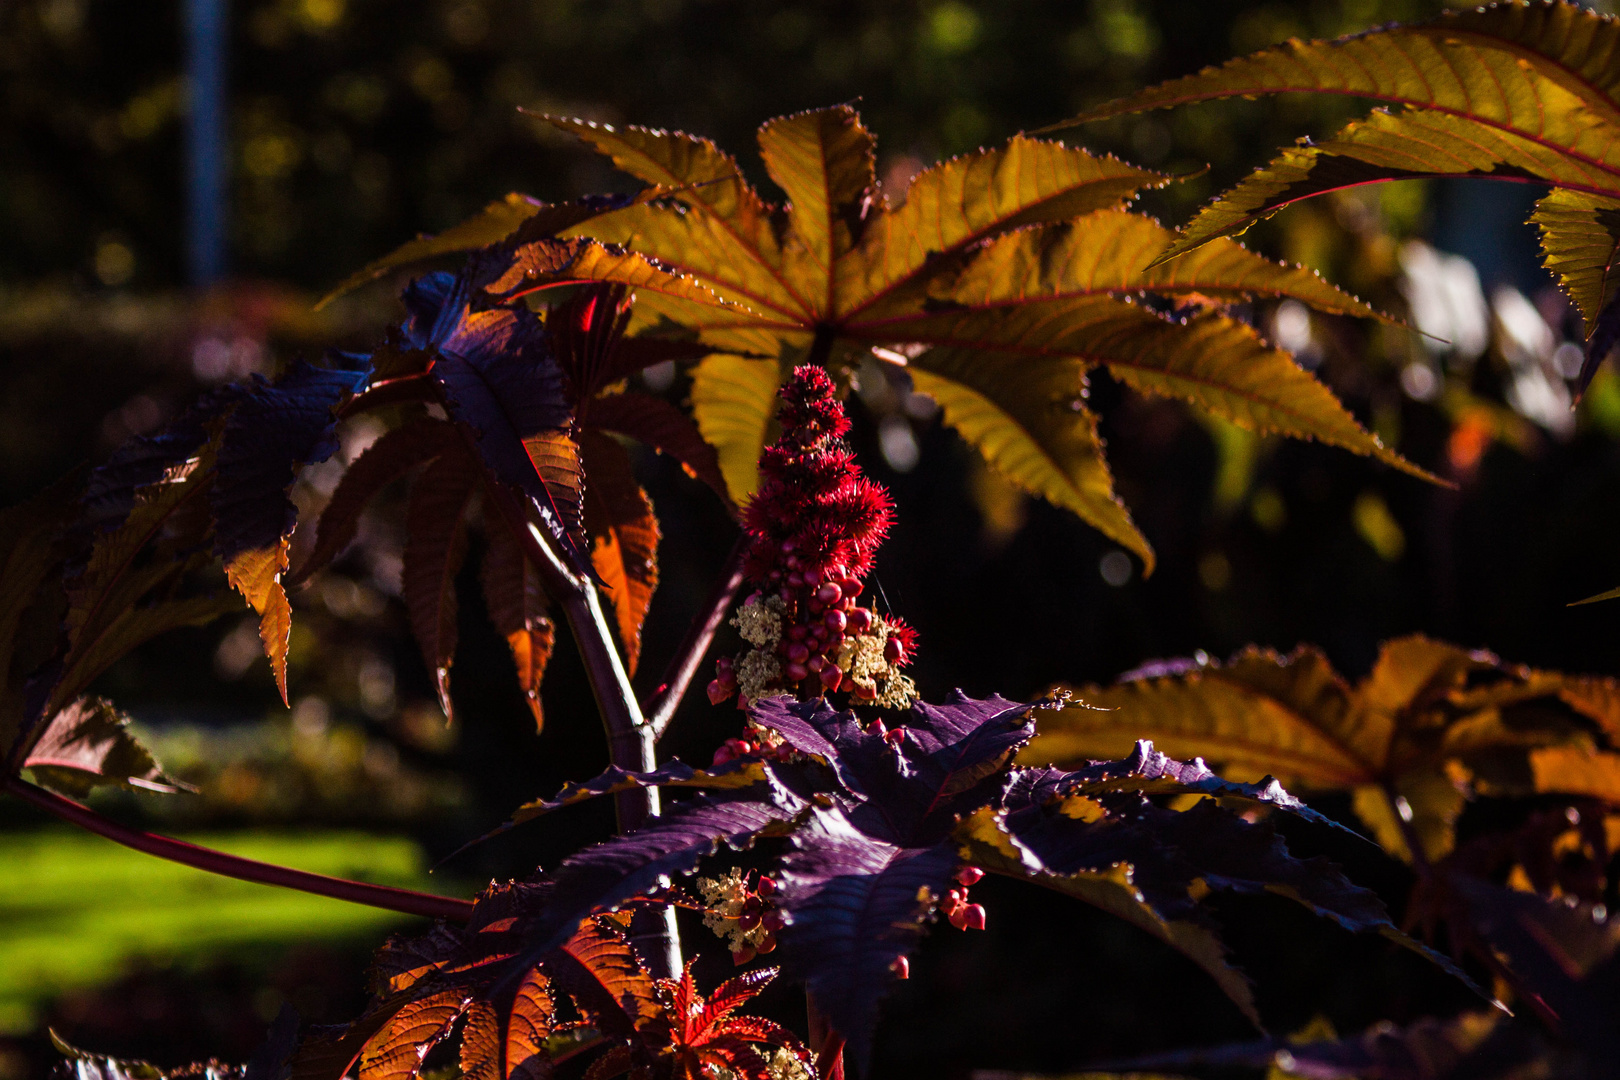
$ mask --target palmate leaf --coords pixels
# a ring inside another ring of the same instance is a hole
[[[1561,792],[1609,797],[1620,761],[1611,750],[1616,729],[1611,682],[1511,667],[1487,653],[1473,652],[1417,636],[1387,642],[1371,673],[1353,688],[1335,672],[1319,651],[1304,647],[1287,656],[1250,647],[1223,664],[1166,664],[1110,687],[1084,687],[1070,707],[1041,714],[1037,736],[1020,761],[1070,763],[1116,755],[1138,737],[1150,737],[1176,758],[1207,757],[1228,779],[1253,780],[1266,774],[1310,790],[1351,792],[1358,815],[1388,851],[1408,858],[1407,831],[1418,837],[1431,860],[1452,849],[1454,823],[1470,793],[1501,794]]]
[[[852,347],[912,344],[935,347],[911,362],[916,382],[944,405],[945,419],[1017,484],[1075,512],[1151,563],[1151,550],[1116,499],[1090,414],[1069,406],[1082,394],[1084,368],[1105,363],[1138,389],[1174,395],[1250,426],[1327,441],[1410,467],[1366,433],[1316,380],[1238,325],[1215,315],[1185,325],[1122,302],[1117,294],[1147,290],[1219,299],[1288,295],[1335,310],[1368,315],[1372,310],[1304,271],[1265,262],[1231,245],[1190,274],[1149,274],[1148,265],[1174,234],[1110,209],[1163,177],[1062,145],[1023,138],[927,169],[910,184],[903,207],[893,211],[874,184],[871,138],[852,109],[841,107],[780,118],[761,128],[759,145],[767,171],[790,197],[780,228],[770,229],[769,207],[737,177],[715,186],[744,191],[717,202],[692,189],[668,204],[656,201],[583,222],[578,231],[640,252],[749,311],[728,310],[719,322],[689,304],[658,310],[718,349],[742,348],[744,326],[776,343],[769,351],[784,357],[813,347],[822,362]],[[704,436],[717,447],[734,498],[752,491],[752,465],[774,405],[760,390],[766,370],[710,357],[695,372],[692,404]],[[735,175],[735,164],[707,143],[689,136],[555,120],[643,180],[667,185],[680,167],[709,178]],[[1042,228],[1077,218],[1071,257],[1051,280],[1035,278],[992,294],[984,286],[1002,280],[1009,245],[1030,244],[1027,227],[1040,237],[1026,257],[1032,268],[1055,260],[1057,243]],[[564,277],[591,273],[573,265]]]
[[[326,1029],[305,1040],[291,1060],[294,1080],[336,1080],[358,1064],[359,1080],[403,1080],[416,1075],[427,1052],[439,1042],[459,1037],[463,1073],[491,1080],[541,1080],[571,1056],[600,1047],[607,1040],[666,1041],[667,1027],[653,981],[639,965],[620,928],[607,919],[588,920],[554,952],[509,979],[507,961],[521,938],[523,925],[543,903],[548,886],[531,882],[493,886],[477,899],[471,922],[464,928],[440,924],[425,937],[392,939],[377,955],[372,978],[378,998],[361,1018],[345,1028]],[[580,1021],[558,1023],[557,1007],[567,1001]]]
[[[1092,109],[1069,124],[1132,112],[1225,97],[1299,91],[1347,95],[1407,106],[1403,113],[1376,112],[1322,144],[1301,143],[1204,209],[1168,256],[1236,231],[1296,199],[1360,183],[1438,175],[1471,175],[1551,183],[1556,191],[1537,211],[1549,268],[1558,273],[1583,313],[1592,347],[1580,383],[1583,389],[1614,339],[1594,339],[1602,313],[1613,309],[1608,283],[1616,229],[1603,213],[1620,195],[1620,84],[1612,61],[1620,34],[1616,21],[1570,2],[1500,4],[1444,14],[1424,24],[1386,27],[1333,41],[1290,42]]]

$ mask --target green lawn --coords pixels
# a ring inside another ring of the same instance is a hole
[[[278,888],[214,876],[133,851],[96,836],[72,830],[0,834],[0,1034],[18,1034],[34,1028],[39,1008],[62,991],[116,978],[136,957],[161,962],[181,961],[223,950],[313,939],[378,938],[383,931],[414,921],[409,916]],[[193,842],[257,859],[317,872],[428,891],[453,891],[456,882],[428,877],[422,850],[410,839],[348,831],[250,832],[185,837]]]

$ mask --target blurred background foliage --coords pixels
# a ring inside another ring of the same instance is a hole
[[[551,199],[628,187],[597,158],[518,114],[518,106],[714,136],[761,182],[751,132],[771,115],[855,98],[879,140],[879,174],[893,191],[926,163],[1293,35],[1336,35],[1439,10],[1426,0],[905,0],[752,3],[721,0],[241,0],[229,3],[229,279],[200,296],[186,291],[182,133],[187,104],[180,2],[9,0],[0,12],[0,493],[9,504],[176,415],[198,391],[334,347],[365,347],[399,310],[384,284],[315,313],[313,299],[357,267],[420,231],[435,232],[512,189]],[[924,692],[1034,694],[1053,681],[1106,681],[1150,658],[1314,641],[1351,677],[1366,671],[1382,639],[1417,630],[1538,666],[1616,674],[1613,606],[1564,606],[1620,583],[1620,384],[1607,369],[1573,412],[1565,380],[1579,368],[1578,321],[1537,263],[1529,187],[1417,182],[1361,190],[1291,208],[1245,237],[1265,253],[1302,262],[1410,323],[1410,329],[1315,315],[1293,303],[1255,305],[1248,316],[1320,375],[1371,428],[1456,487],[1432,487],[1343,452],[1256,436],[1092,377],[1119,488],[1162,560],[1155,577],[1069,515],[1027,498],[984,469],[903,383],[866,370],[854,438],[871,473],[896,493],[900,520],[878,566],[887,601],[923,634],[916,674]],[[384,500],[346,558],[295,596],[291,710],[281,708],[247,616],[160,640],[112,669],[98,688],[134,713],[160,759],[198,795],[99,794],[106,812],[167,830],[227,830],[222,847],[405,884],[522,801],[599,770],[606,757],[582,671],[564,641],[546,681],[547,730],[537,735],[467,566],[455,682],[459,728],[446,729],[397,599],[401,538]],[[76,1044],[165,1063],[249,1055],[283,999],[314,1023],[342,1020],[359,1010],[365,959],[388,915],[203,877],[52,828],[7,802],[0,817],[0,1080],[42,1073],[47,1022]],[[988,883],[991,930],[977,936],[943,932],[918,959],[879,1036],[880,1075],[953,1077],[977,1067],[1066,1070],[1105,1057],[1245,1036],[1245,1023],[1189,965],[1134,931],[1061,900]],[[1340,1031],[1440,1011],[1459,991],[1384,947],[1329,934],[1283,907],[1254,899],[1223,916],[1275,1030],[1298,1030],[1321,1013]],[[1357,103],[1284,98],[1121,118],[1064,137],[1188,178],[1142,201],[1171,224],[1298,135],[1330,133]],[[662,577],[643,640],[649,690],[732,541],[722,511],[665,459],[637,463],[663,522]],[[611,827],[609,809],[593,804],[461,854],[428,887],[452,890],[548,864]],[[667,751],[703,761],[738,719],[694,696],[666,741]],[[1293,842],[1334,855],[1398,906],[1410,879],[1370,853],[1304,834]],[[313,507],[377,432],[355,423],[334,463],[307,473],[294,496]],[[678,400],[684,386],[664,373],[651,388]],[[1321,986],[1325,964],[1352,973]]]

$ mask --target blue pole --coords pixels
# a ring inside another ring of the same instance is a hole
[[[188,263],[191,285],[202,289],[217,282],[225,273],[228,163],[227,121],[225,96],[227,31],[227,0],[184,0],[189,97],[187,144],[188,226]]]

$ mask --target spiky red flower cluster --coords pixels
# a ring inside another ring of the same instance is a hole
[[[737,663],[722,659],[709,689],[711,700],[722,701],[741,689],[745,698],[774,693],[844,691],[864,700],[899,701],[909,693],[909,682],[895,670],[909,662],[916,645],[916,633],[899,620],[857,605],[876,552],[893,521],[892,500],[882,487],[866,479],[842,438],[850,427],[832,380],[820,366],[803,365],[779,392],[781,437],[761,453],[759,489],[744,513],[744,528],[751,538],[744,573],[759,590],[745,602],[736,622],[754,649]]]

